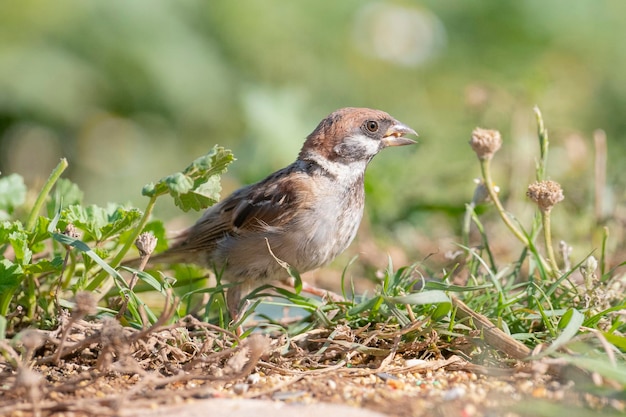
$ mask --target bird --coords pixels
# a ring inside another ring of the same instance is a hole
[[[258,182],[242,187],[206,210],[196,223],[182,232],[168,250],[151,258],[151,263],[160,261],[190,263],[213,267],[223,272],[222,279],[230,284],[226,296],[226,302],[232,321],[238,316],[242,299],[254,289],[276,280],[286,282],[290,279],[283,263],[301,273],[327,265],[347,248],[355,237],[363,216],[365,199],[364,178],[366,168],[373,157],[385,148],[415,144],[416,141],[404,136],[418,134],[412,129],[381,110],[348,107],[339,109],[324,118],[306,139],[295,161]],[[313,287],[306,284],[306,289],[313,293]]]

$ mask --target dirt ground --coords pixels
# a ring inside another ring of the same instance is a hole
[[[315,405],[331,404],[327,414],[344,415],[333,407],[348,406],[392,416],[481,416],[594,415],[600,410],[607,415],[619,415],[625,411],[625,402],[590,395],[586,386],[595,382],[593,377],[546,360],[531,362],[511,361],[488,346],[463,337],[457,337],[448,341],[433,332],[427,333],[418,327],[401,331],[387,327],[355,329],[339,327],[332,330],[313,330],[293,338],[282,335],[253,334],[241,341],[233,334],[190,317],[171,325],[156,324],[149,328],[139,330],[123,327],[114,319],[93,322],[73,319],[67,316],[59,330],[49,332],[30,330],[20,334],[18,345],[0,341],[0,348],[7,353],[0,361],[0,416],[139,416],[176,406],[176,415],[197,415],[180,411],[193,408],[193,404],[208,400],[229,400],[241,412],[251,399],[298,405],[304,410]],[[304,414],[286,406],[273,416]],[[235,415],[227,406],[224,412],[210,415]]]

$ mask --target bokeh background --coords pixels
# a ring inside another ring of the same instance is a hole
[[[42,183],[62,156],[69,160],[68,176],[86,192],[86,203],[128,202],[143,208],[142,185],[179,170],[217,143],[233,150],[237,158],[224,181],[225,193],[259,178],[293,161],[305,136],[332,110],[349,105],[381,108],[420,132],[419,146],[387,150],[373,161],[367,175],[368,208],[362,236],[378,236],[372,253],[401,252],[427,256],[427,247],[442,238],[453,238],[460,228],[464,204],[471,199],[479,168],[467,142],[475,126],[499,129],[506,141],[494,164],[503,196],[522,218],[534,210],[524,199],[525,186],[534,178],[533,166],[538,153],[533,105],[540,106],[551,135],[550,177],[564,184],[567,210],[575,216],[555,221],[558,235],[571,240],[590,233],[594,223],[575,220],[593,212],[594,130],[603,129],[608,139],[607,185],[601,206],[610,218],[624,200],[623,162],[626,148],[626,2],[593,0],[566,2],[553,0],[506,2],[318,0],[312,1],[245,0],[233,1],[177,0],[33,1],[0,1],[0,172],[21,174],[34,189]],[[159,203],[156,214],[167,219],[181,215],[167,202]],[[368,253],[364,237],[355,252]]]

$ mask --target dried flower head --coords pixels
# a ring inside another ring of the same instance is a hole
[[[36,329],[25,329],[19,333],[19,339],[22,345],[29,351],[34,351],[40,348],[45,342],[46,338],[43,332]]]
[[[77,239],[80,237],[80,233],[78,229],[71,223],[69,223],[63,232],[63,234],[67,236],[72,238]]]
[[[135,241],[135,245],[139,251],[141,256],[146,256],[151,255],[156,247],[158,239],[150,232],[141,233]]]
[[[502,144],[501,135],[499,131],[479,128],[476,128],[472,133],[472,137],[469,143],[472,148],[477,155],[479,159],[484,160],[491,159],[495,153],[499,150]]]
[[[16,388],[17,387],[35,388],[39,387],[44,380],[44,377],[39,373],[27,367],[19,367],[15,381]]]
[[[74,313],[82,317],[86,315],[93,314],[97,313],[97,300],[95,296],[91,292],[87,291],[78,291],[75,296],[75,308]]]
[[[544,181],[538,181],[529,185],[527,191],[527,196],[538,204],[539,208],[544,212],[549,212],[553,206],[560,202],[564,199],[564,195],[559,183],[551,180],[546,180]]]

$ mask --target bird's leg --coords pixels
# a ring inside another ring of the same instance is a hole
[[[237,323],[242,316],[244,315],[249,305],[249,301],[242,305],[241,301],[244,295],[249,292],[249,285],[241,283],[232,286],[227,290],[226,297],[226,302],[232,323]],[[240,337],[243,332],[243,326],[240,324],[235,330],[236,334]]]

